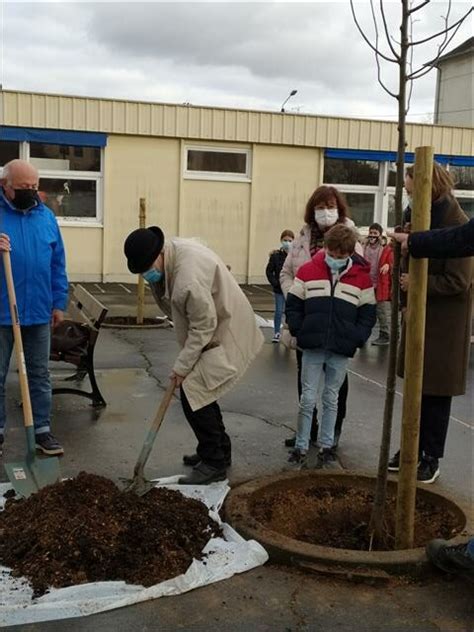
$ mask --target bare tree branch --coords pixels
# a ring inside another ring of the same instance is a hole
[[[374,25],[375,37],[375,58],[377,69],[377,79],[379,84],[388,94],[394,98],[398,98],[398,95],[391,91],[384,82],[382,78],[382,73],[380,61],[379,57],[380,53],[379,48],[379,33],[376,13],[375,10],[373,0],[370,0],[370,5],[371,13]]]
[[[436,57],[435,57],[416,70],[407,75],[407,80],[411,80],[416,79],[427,74],[435,67],[437,62],[454,37],[462,24],[461,22],[454,31],[446,41],[443,46],[439,48]]]
[[[382,18],[384,28],[387,42],[389,46],[392,53],[397,61],[401,58],[395,49],[391,41],[391,37],[389,32],[386,18],[383,4],[383,0],[380,0],[380,11]]]
[[[431,0],[426,0],[416,7],[413,8],[409,10],[408,15],[410,16],[414,13],[423,8],[423,7],[431,2]]]
[[[357,28],[363,38],[372,50],[378,54],[382,58],[391,63],[398,63],[397,59],[391,58],[377,50],[377,49],[368,38],[362,29],[357,19],[354,7],[354,1],[350,0],[350,5],[353,18]]]
[[[409,85],[405,113],[407,115],[411,104],[411,100],[413,92],[413,79],[409,78],[413,71],[414,48],[412,46],[409,50],[409,59],[408,61],[409,73],[406,80]],[[412,11],[408,11],[409,29],[409,41],[411,41],[413,37],[414,20]]]
[[[450,31],[454,28],[460,26],[474,10],[473,8],[470,8],[462,18],[445,29],[444,29],[433,35],[422,40],[419,40],[415,42],[411,42],[408,46],[416,46],[425,43],[443,35]]]

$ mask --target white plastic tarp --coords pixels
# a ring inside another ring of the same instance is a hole
[[[176,485],[178,476],[159,480],[157,484],[177,490],[185,495],[202,501],[209,509],[209,515],[220,524],[223,530],[223,537],[211,539],[204,548],[205,558],[200,561],[195,560],[184,574],[148,588],[119,581],[89,583],[60,589],[54,589],[37,599],[32,599],[32,591],[26,580],[13,578],[7,568],[0,566],[0,627],[14,625],[84,616],[134,604],[159,597],[175,595],[222,580],[264,564],[268,558],[266,551],[255,540],[245,541],[230,525],[221,522],[218,513],[230,488],[226,481],[204,486],[186,486]],[[12,486],[8,484],[0,484],[0,510],[3,509],[5,500],[2,495]]]

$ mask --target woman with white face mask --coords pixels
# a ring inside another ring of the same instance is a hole
[[[293,283],[297,270],[324,246],[324,235],[331,227],[338,223],[351,227],[355,226],[353,221],[348,217],[349,210],[345,198],[335,187],[323,185],[317,188],[312,194],[307,202],[304,217],[304,224],[291,249],[284,263],[280,276],[280,283],[285,298]],[[334,454],[337,448],[342,426],[346,413],[346,405],[348,390],[347,376],[339,392],[338,410],[335,431]],[[318,432],[317,408],[314,408],[311,436],[311,441],[316,443]],[[301,370],[302,352],[296,349],[298,372],[298,393],[301,398]],[[285,440],[286,447],[295,447],[295,437]],[[363,255],[363,250],[361,244],[357,242],[356,249],[357,254]]]

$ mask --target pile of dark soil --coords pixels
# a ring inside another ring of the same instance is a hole
[[[313,485],[302,489],[268,490],[263,497],[256,495],[253,500],[252,513],[256,520],[266,527],[285,536],[312,544],[331,547],[358,550],[369,550],[369,541],[368,528],[374,497],[370,491],[350,488],[340,485],[326,487]],[[415,547],[423,546],[432,538],[452,538],[456,533],[458,522],[455,516],[444,507],[438,507],[425,499],[417,498],[415,524]],[[388,495],[385,519],[386,540],[385,547],[378,550],[393,550],[395,538],[395,520],[396,498],[392,495]]]
[[[14,576],[24,576],[29,580],[37,597],[52,587],[62,587],[96,581],[124,580],[129,583],[149,586],[184,573],[194,559],[203,559],[202,550],[210,538],[221,533],[220,528],[209,516],[207,507],[198,500],[186,498],[178,492],[161,488],[152,490],[143,497],[121,491],[111,480],[82,472],[76,478],[48,486],[26,499],[7,500],[4,512],[0,512],[0,562],[13,570]]]

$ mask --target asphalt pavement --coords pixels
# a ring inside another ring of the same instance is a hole
[[[69,632],[126,630],[132,632],[157,630],[222,631],[384,631],[474,631],[473,585],[459,578],[448,580],[438,573],[422,583],[394,582],[377,587],[347,582],[268,564],[263,567],[195,591],[81,619],[33,624],[9,629],[55,632],[65,630]],[[115,479],[130,476],[143,439],[165,387],[177,350],[173,329],[127,330],[102,328],[96,350],[97,377],[109,406],[95,411],[84,398],[62,395],[54,396],[53,430],[66,449],[60,465],[64,476],[73,476],[83,469]],[[220,401],[225,422],[233,443],[233,464],[229,471],[230,485],[287,468],[287,452],[282,443],[295,426],[297,405],[295,356],[281,345],[271,344],[271,329],[264,329],[266,344],[240,384]],[[347,469],[376,470],[383,409],[387,349],[368,345],[350,363],[348,412],[340,445],[340,462]],[[447,491],[472,517],[473,465],[472,364],[471,360],[469,393],[454,400],[445,459],[441,463],[441,476],[432,488]],[[194,439],[176,400],[171,406],[146,469],[150,478],[184,472],[180,457],[194,450]],[[8,432],[6,436],[4,460],[12,460],[22,455],[24,446],[17,374],[12,370],[7,383]],[[117,284],[86,284],[87,288],[108,307],[111,315],[133,315],[135,286]],[[257,313],[271,319],[272,295],[268,287],[252,286],[243,288]],[[392,448],[398,448],[401,405],[401,396],[397,394]],[[56,385],[72,371],[56,362],[51,367]],[[146,294],[146,316],[160,315],[148,290]]]

